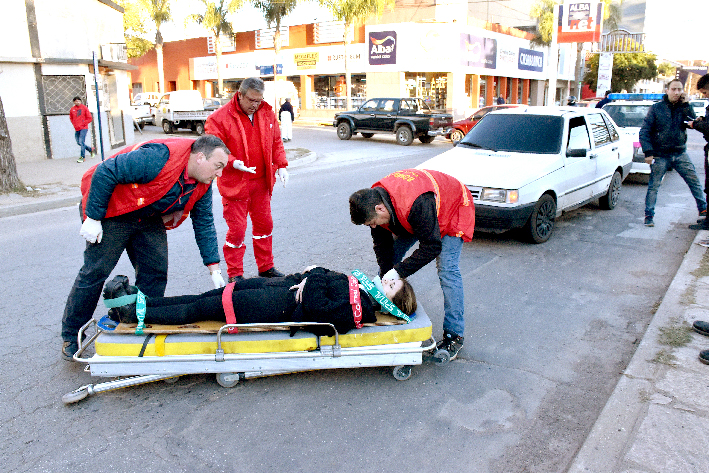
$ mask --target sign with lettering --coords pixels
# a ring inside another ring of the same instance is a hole
[[[601,38],[603,11],[603,3],[599,2],[566,0],[564,4],[559,7],[558,30],[558,43],[584,42],[599,42]]]
[[[384,31],[380,32],[370,32],[368,36],[369,64],[372,65],[396,64],[397,35],[395,31]]]
[[[524,48],[519,48],[518,61],[518,69],[522,70],[542,72],[544,67],[544,54],[540,51],[536,51]]]
[[[461,33],[462,65],[470,67],[482,67],[495,70],[497,61],[497,40],[485,37],[475,36],[477,35]]]

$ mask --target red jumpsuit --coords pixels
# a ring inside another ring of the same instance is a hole
[[[223,213],[228,229],[223,250],[229,277],[244,275],[243,258],[245,251],[245,237],[248,214],[252,224],[252,234],[255,257],[259,273],[274,268],[272,245],[273,222],[270,203],[275,181],[275,173],[277,169],[284,168],[288,165],[276,117],[270,105],[264,101],[253,116],[253,121],[240,109],[237,93],[230,102],[210,115],[205,125],[205,132],[216,136],[223,140],[231,152],[229,163],[217,181],[223,204]],[[234,160],[242,160],[247,167],[256,167],[256,175],[234,169],[232,165]]]

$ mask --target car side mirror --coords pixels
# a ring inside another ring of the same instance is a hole
[[[585,149],[567,149],[566,154],[567,157],[586,157],[587,155],[587,150]]]

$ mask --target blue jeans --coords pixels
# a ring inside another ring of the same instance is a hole
[[[76,142],[80,147],[80,154],[83,159],[85,156],[85,151],[92,152],[92,148],[85,145],[85,140],[88,130],[89,129],[83,129],[81,130],[75,131],[75,138]]]
[[[651,166],[651,172],[645,202],[645,217],[654,217],[654,210],[657,198],[657,194],[663,178],[666,173],[669,169],[674,168],[687,184],[696,202],[697,208],[699,212],[706,210],[707,206],[703,191],[694,166],[685,152],[679,155],[665,158],[661,157],[656,157],[654,162]]]
[[[462,238],[445,235],[442,239],[442,251],[436,259],[437,270],[444,298],[444,318],[443,327],[444,331],[463,337],[465,324],[464,317],[464,293],[462,276],[459,267],[459,263],[463,242]],[[395,263],[401,262],[404,256],[417,240],[414,236],[397,236],[394,242],[394,259]]]
[[[167,282],[168,256],[166,231],[160,216],[140,220],[130,216],[119,216],[102,220],[103,236],[101,243],[93,244],[87,242],[84,254],[84,263],[76,278],[68,297],[62,321],[62,340],[67,341],[76,341],[79,329],[92,317],[100,298],[104,283],[115,267],[125,249],[136,273],[135,284],[143,293],[150,297],[163,297]]]

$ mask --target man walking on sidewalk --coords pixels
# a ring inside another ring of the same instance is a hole
[[[667,84],[666,91],[662,101],[656,103],[651,106],[645,118],[639,133],[639,138],[645,157],[645,162],[651,166],[651,172],[645,202],[645,214],[644,225],[650,227],[654,226],[654,212],[658,191],[665,173],[673,167],[687,184],[695,200],[700,217],[706,217],[707,202],[704,197],[694,166],[686,152],[686,146],[687,136],[686,132],[687,124],[696,118],[693,108],[684,98],[684,87],[681,81],[674,79]]]
[[[704,190],[705,194],[709,193],[709,110],[709,106],[707,106],[706,112],[704,117],[700,117],[692,122],[687,124],[688,127],[696,130],[702,133],[707,143],[704,147],[704,169],[705,173]],[[706,74],[701,77],[697,83],[697,90],[702,93],[707,97],[709,97],[709,74]],[[709,220],[705,219],[699,220],[697,225],[690,225],[690,229],[709,229]]]
[[[82,102],[80,97],[76,96],[73,100],[74,105],[70,110],[70,120],[75,129],[75,138],[76,142],[80,147],[80,158],[76,161],[80,163],[84,162],[85,156],[85,151],[89,151],[92,157],[95,154],[93,148],[89,147],[85,145],[85,139],[88,132],[88,127],[92,120],[92,116],[88,108]]]

